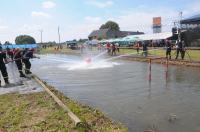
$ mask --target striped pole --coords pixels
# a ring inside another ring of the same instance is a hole
[[[149,62],[149,81],[151,81],[151,61],[152,61],[150,57]]]
[[[165,76],[167,80],[168,77],[168,67],[169,61],[167,57],[165,67],[166,67],[165,72]]]

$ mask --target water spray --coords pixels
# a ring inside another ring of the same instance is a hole
[[[106,59],[105,60],[105,61],[109,61],[115,59],[128,56],[132,55],[136,55],[139,54],[135,52],[133,53],[127,54],[114,57]],[[152,50],[148,50],[151,51],[160,50],[158,49],[154,49]],[[142,51],[142,53],[146,52],[147,51]]]

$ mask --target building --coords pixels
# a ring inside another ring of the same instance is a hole
[[[181,35],[184,40],[185,41],[187,46],[198,47],[200,47],[200,14],[197,15],[193,16],[192,16],[186,19],[184,19],[181,21],[181,25],[182,31],[184,31]]]
[[[88,35],[89,40],[96,39],[100,40],[103,39],[119,38],[128,36],[129,35],[134,35],[145,34],[142,32],[138,32],[140,31],[135,32],[127,31],[119,31],[107,29],[101,29],[99,30],[95,30],[91,32],[89,36]]]

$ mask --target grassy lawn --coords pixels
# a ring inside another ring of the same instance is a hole
[[[189,59],[191,58],[193,60],[200,60],[200,50],[187,50],[185,54],[185,59]],[[151,55],[162,57],[165,57],[166,51],[163,49],[159,49],[155,50],[153,49],[149,49],[149,52],[147,52]],[[133,54],[135,53],[136,55],[137,51],[134,49],[120,49],[120,54]],[[171,54],[173,59],[174,58],[176,57],[176,50],[172,50]],[[180,59],[180,55],[179,53],[179,57]],[[143,51],[141,50],[140,50],[141,52]]]
[[[68,48],[66,48],[66,47],[61,50],[57,51],[56,51],[53,46],[52,48],[42,49],[41,48],[40,53],[44,54],[45,53],[60,53],[73,54],[77,54],[81,52],[78,50],[72,50]],[[185,59],[189,59],[191,58],[193,60],[200,60],[200,50],[187,50],[185,54]],[[166,53],[165,49],[160,48],[155,50],[156,49],[153,49],[149,48],[149,52],[147,52],[151,55],[157,56],[160,57],[165,57],[165,51]],[[116,53],[118,54],[122,54],[120,55],[127,54],[137,54],[137,51],[135,49],[124,48],[120,49],[120,53]],[[175,58],[176,56],[176,50],[172,50],[171,55],[172,53],[172,58]],[[93,48],[93,51],[98,50],[95,48]],[[142,50],[139,51],[142,52]],[[180,54],[179,57],[180,59]]]
[[[41,47],[40,52],[41,54],[52,53],[56,53],[54,54],[59,53],[66,53],[71,54],[76,53],[80,53],[80,51],[78,50],[72,50],[68,48],[65,47],[61,50],[55,50],[55,47],[49,47],[51,48],[42,49]]]
[[[47,93],[43,92],[31,94],[24,95],[14,94],[16,93],[10,94],[0,95],[0,132],[9,131],[33,131],[37,132],[44,131],[66,131],[73,132],[98,131],[124,132],[127,130],[121,125],[113,122],[109,119],[105,117],[102,113],[97,110],[91,108],[77,103],[64,96],[64,95],[52,89],[56,94],[64,103],[68,105],[71,110],[80,117],[82,121],[87,122],[88,126],[82,127],[75,127],[73,122],[69,118],[66,112],[63,111],[53,100]]]

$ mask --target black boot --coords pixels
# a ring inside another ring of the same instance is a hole
[[[20,77],[26,77],[22,71],[20,71]]]
[[[31,73],[29,69],[28,69],[24,71],[26,72],[24,73],[28,74],[32,74],[32,71]]]
[[[10,84],[8,80],[8,78],[4,78],[6,86],[8,84]]]

